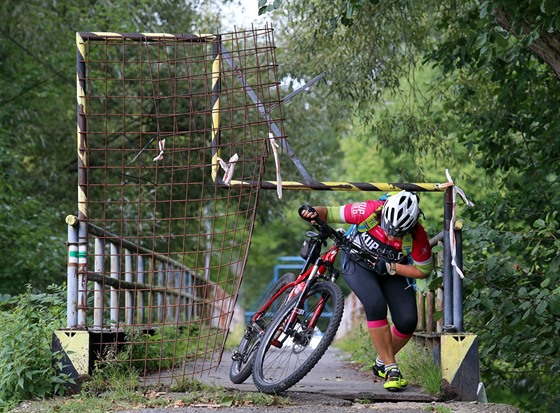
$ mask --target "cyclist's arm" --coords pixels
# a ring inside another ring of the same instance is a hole
[[[420,269],[413,265],[409,265],[397,263],[396,266],[396,274],[402,276],[412,278],[417,278],[421,279],[426,278],[428,274],[426,274],[420,270]]]
[[[420,279],[428,277],[433,270],[434,263],[433,262],[432,250],[426,233],[423,227],[419,223],[414,232],[414,240],[411,253],[412,263],[411,265],[397,264],[397,274],[413,278],[420,278]]]
[[[355,224],[361,223],[366,218],[370,216],[383,202],[377,201],[368,201],[340,206],[315,206],[313,207],[317,212],[320,219],[325,222],[330,223]],[[305,219],[314,219],[306,210],[302,216]]]

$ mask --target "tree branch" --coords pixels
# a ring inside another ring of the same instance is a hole
[[[541,32],[537,38],[530,43],[529,49],[552,69],[557,78],[560,80],[560,33],[555,32]],[[512,18],[502,7],[495,10],[496,21],[507,31],[518,38],[530,34],[531,22],[526,18],[520,23],[522,23],[517,30],[512,31]]]

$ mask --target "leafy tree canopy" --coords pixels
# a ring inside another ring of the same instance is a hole
[[[522,2],[497,0],[435,3],[424,1],[343,0],[304,2],[286,0],[282,3],[259,1],[262,12],[274,10],[275,21],[282,27],[291,77],[307,79],[327,68],[330,72],[325,86],[331,91],[330,104],[359,126],[351,132],[379,150],[381,159],[406,155],[408,179],[429,170],[416,167],[419,159],[430,158],[462,174],[457,181],[474,200],[476,208],[461,213],[466,222],[465,246],[466,286],[465,312],[469,328],[480,336],[483,380],[494,390],[502,386],[511,390],[510,394],[531,394],[531,409],[545,410],[557,408],[559,391],[551,377],[558,374],[559,342],[555,336],[558,326],[560,293],[556,287],[559,281],[558,222],[559,125],[557,119],[560,54],[558,49],[560,5],[551,1]],[[397,175],[398,166],[383,163]]]

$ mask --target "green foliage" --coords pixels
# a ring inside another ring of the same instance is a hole
[[[442,382],[441,367],[435,363],[433,354],[427,346],[411,340],[407,345],[398,355],[399,366],[402,366],[402,370],[407,377],[415,378],[428,393],[434,395],[441,395],[441,384]]]
[[[274,10],[279,67],[284,95],[328,68],[329,76],[282,107],[290,143],[315,180],[412,181],[440,181],[445,167],[476,203],[474,211],[457,211],[470,219],[464,233],[465,291],[465,325],[480,336],[482,374],[491,398],[493,386],[509,386],[514,394],[533,392],[531,408],[543,410],[559,402],[545,396],[559,394],[555,378],[558,374],[558,341],[553,334],[559,329],[558,259],[559,161],[558,81],[549,69],[553,61],[535,57],[526,47],[539,47],[558,34],[560,8],[550,0],[528,2],[498,0],[457,2],[350,0],[302,2],[257,1],[260,10]],[[126,3],[81,0],[74,2],[38,0],[24,3],[11,1],[1,3],[0,82],[0,211],[0,293],[21,293],[29,280],[38,288],[64,279],[64,216],[75,209],[75,160],[75,30],[188,32],[217,24],[192,3],[163,0]],[[295,193],[286,191],[280,204],[271,190],[261,196],[252,246],[244,277],[245,303],[265,289],[277,256],[297,254],[306,226],[294,213],[302,203],[335,205],[372,194]],[[439,194],[428,194],[421,200],[429,220],[440,210]],[[299,176],[289,161],[283,163],[283,178]],[[438,229],[439,216],[430,228]]]
[[[282,0],[258,0],[258,14],[261,15],[279,8],[281,6]]]
[[[12,148],[0,147],[0,250],[4,251],[0,258],[0,292],[11,294],[24,292],[26,285],[32,283],[38,290],[44,290],[46,286],[54,282],[60,285],[65,279],[65,249],[64,243],[65,230],[60,212],[53,205],[55,204],[50,196],[38,197],[34,195],[32,182],[27,180],[26,168],[18,159]]]
[[[86,411],[112,411],[118,406],[122,409],[130,409],[141,404],[147,407],[182,407],[197,404],[218,405],[222,407],[232,407],[244,405],[263,406],[288,405],[290,401],[283,397],[267,395],[259,393],[232,391],[219,386],[207,385],[195,379],[186,379],[178,382],[168,387],[140,387],[138,374],[127,366],[114,364],[108,364],[95,372],[92,379],[84,384],[79,400],[71,400],[60,406],[56,406],[55,410],[62,412],[73,412],[79,404]],[[179,393],[179,398],[166,396],[170,393]],[[55,405],[59,404],[54,401]]]
[[[374,348],[367,330],[362,324],[360,324],[342,339],[336,341],[335,345],[342,350],[350,354],[352,361],[364,366],[364,369],[371,369],[374,365],[376,356]]]
[[[53,366],[53,354],[51,350],[52,335],[55,329],[60,328],[63,323],[66,307],[64,289],[52,286],[51,293],[39,294],[32,294],[29,287],[27,293],[13,298],[3,303],[0,313],[0,334],[3,338],[0,342],[0,357],[3,361],[0,365],[0,408],[12,406],[20,401],[38,397],[43,398],[56,394],[63,394],[67,385],[74,382],[67,375],[58,373]],[[60,363],[55,353],[55,364],[60,372]]]
[[[139,379],[138,372],[126,364],[104,361],[96,364],[91,379],[83,383],[82,390],[84,394],[97,395],[108,391],[112,392],[118,397],[128,396],[139,388]]]
[[[189,380],[167,388],[161,387],[145,387],[139,390],[127,382],[131,379],[134,384],[139,378],[120,373],[107,373],[113,381],[106,387],[87,387],[81,394],[69,399],[52,399],[40,406],[40,411],[50,411],[64,413],[72,413],[77,411],[98,412],[106,412],[120,410],[133,410],[139,406],[146,408],[157,408],[162,409],[187,408],[192,405],[207,405],[225,407],[250,406],[281,406],[290,404],[290,400],[284,397],[267,395],[260,393],[233,391],[217,386],[210,386],[202,384],[196,380]],[[104,389],[101,393],[97,393],[100,389]],[[175,391],[179,394],[169,394]]]
[[[422,1],[387,2],[352,0],[348,1],[287,2],[278,10],[290,15],[286,22],[292,46],[287,60],[294,78],[305,78],[326,68],[330,69],[328,86],[343,114],[348,107],[356,110],[351,120],[362,119],[365,128],[351,133],[362,136],[373,148],[386,150],[368,158],[362,146],[347,145],[356,155],[347,155],[345,176],[368,169],[409,172],[430,158],[450,169],[452,175],[476,204],[474,210],[458,212],[470,219],[464,235],[465,287],[465,321],[468,329],[481,335],[481,366],[490,399],[493,389],[503,385],[511,387],[514,394],[531,394],[531,408],[545,410],[556,404],[551,395],[558,394],[557,381],[549,378],[557,374],[558,340],[552,335],[557,331],[558,271],[555,212],[560,209],[558,185],[560,148],[557,110],[560,84],[550,68],[560,63],[552,45],[557,36],[560,7],[551,1],[528,2],[500,1],[437,3]],[[434,171],[434,165],[428,164],[421,171]],[[531,51],[542,51],[537,58]],[[386,153],[393,154],[394,163]],[[461,177],[453,175],[456,168]]]
[[[536,223],[533,231],[522,233],[498,231],[480,226],[467,230],[468,249],[478,251],[478,255],[470,257],[466,268],[468,276],[465,280],[466,298],[465,307],[470,329],[480,336],[481,373],[491,395],[492,388],[510,387],[513,394],[530,396],[532,408],[545,411],[558,403],[559,383],[551,378],[558,375],[560,368],[558,357],[560,346],[557,337],[560,326],[560,295],[558,266],[560,261],[559,246],[559,229],[558,214],[554,212]]]
[[[123,339],[124,345],[109,345],[104,347],[101,354],[96,354],[94,378],[94,385],[99,387],[110,386],[111,378],[107,375],[120,374],[129,374],[129,372],[151,372],[177,368],[182,365],[186,359],[194,359],[207,356],[199,345],[199,336],[215,335],[218,342],[222,342],[224,332],[217,332],[200,322],[200,325],[192,324],[187,327],[179,329],[175,326],[163,326],[151,334],[131,329],[123,329],[125,334]]]
[[[217,15],[201,9],[198,2],[165,0],[124,2],[92,1],[87,0],[65,1],[34,0],[24,3],[13,1],[0,1],[0,59],[3,63],[0,67],[0,203],[0,248],[3,252],[0,262],[0,292],[12,294],[23,293],[28,282],[41,292],[50,283],[61,284],[65,278],[65,246],[66,226],[63,218],[77,210],[76,171],[76,56],[75,33],[80,31],[149,32],[165,31],[183,33],[206,27],[217,27]]]

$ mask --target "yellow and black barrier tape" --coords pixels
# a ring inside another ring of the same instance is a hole
[[[439,183],[395,183],[353,182],[330,182],[326,181],[322,182],[283,181],[282,181],[281,186],[283,190],[308,190],[331,191],[350,191],[385,192],[405,190],[417,192],[443,192],[448,185],[444,185]],[[262,189],[277,189],[277,181],[246,181],[232,180],[227,186],[218,178],[218,185],[231,188],[252,187],[260,187]]]
[[[172,40],[198,42],[211,42],[216,38],[216,34],[201,34],[197,35],[191,34],[179,34],[142,32],[132,33],[102,32],[78,32],[77,35],[81,37],[84,41],[120,41],[124,40],[139,41],[153,41]]]

